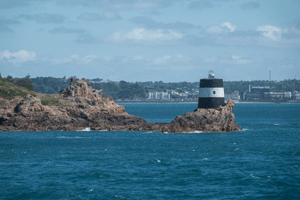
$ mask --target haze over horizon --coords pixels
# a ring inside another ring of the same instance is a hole
[[[144,81],[183,82],[181,81],[195,82],[202,78],[206,78],[209,70],[214,70],[216,77],[222,78],[226,81],[253,80],[269,80],[269,70],[272,70],[272,80],[300,79],[300,0],[280,0],[276,1],[262,0],[258,1],[240,0],[151,0],[130,0],[126,1],[108,0],[8,0],[0,0],[0,72],[3,76],[24,77],[29,73],[31,77],[42,76],[63,77],[78,76],[76,77],[110,79],[116,81],[124,80],[129,82]]]

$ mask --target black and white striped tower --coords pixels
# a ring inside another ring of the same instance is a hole
[[[225,105],[224,100],[224,95],[223,80],[214,78],[214,74],[213,71],[209,71],[208,78],[209,79],[200,79],[199,97],[198,102],[198,108],[217,108],[221,106]]]

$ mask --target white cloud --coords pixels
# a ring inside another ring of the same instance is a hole
[[[92,61],[99,56],[95,55],[91,55],[93,54],[89,55],[88,55],[81,58],[81,61],[85,63],[93,62]]]
[[[222,33],[223,32],[223,28],[220,26],[211,26],[207,28],[206,31],[206,32],[211,33]]]
[[[143,60],[144,58],[144,56],[142,55],[138,56],[134,56],[133,59],[134,60]]]
[[[244,56],[232,55],[231,58],[224,58],[220,60],[221,63],[226,64],[244,65],[250,64],[252,62],[248,59],[244,58]]]
[[[115,59],[114,58],[114,57],[109,56],[105,56],[104,55],[103,60],[108,61]]]
[[[219,25],[211,26],[206,28],[206,32],[212,34],[218,34],[230,32],[234,32],[236,30],[237,26],[234,25],[229,22],[224,22]]]
[[[163,30],[159,29],[155,30],[147,30],[143,28],[136,28],[129,31],[127,32],[123,31],[119,31],[114,33],[109,36],[108,36],[104,39],[109,41],[116,42],[124,42],[128,41],[136,43],[146,42],[163,41],[167,41],[178,40],[182,38],[183,36],[184,35],[179,32],[178,32],[170,30]]]
[[[277,41],[281,39],[282,33],[286,33],[287,31],[287,29],[283,29],[279,27],[271,25],[262,25],[264,26],[259,26],[257,27],[257,31],[262,32],[262,35],[272,40]]]
[[[251,61],[244,56],[234,55],[221,55],[223,56],[216,57],[216,56],[204,58],[206,59],[202,60],[206,63],[216,63],[232,65],[246,65],[251,63]]]
[[[153,62],[154,64],[159,65],[165,65],[169,63],[170,62],[175,63],[186,62],[190,60],[191,59],[187,57],[179,54],[178,54],[174,56],[167,55],[160,57],[154,59]]]
[[[28,61],[36,60],[37,58],[36,54],[32,51],[21,50],[17,52],[12,53],[7,50],[0,52],[0,60],[5,59],[6,59],[10,62],[15,63],[20,63]]]
[[[88,21],[93,21],[110,20],[115,20],[122,19],[121,16],[119,16],[116,12],[110,11],[104,11],[101,15],[96,13],[89,13],[87,12],[82,14],[77,17],[77,19]]]
[[[99,57],[96,55],[92,55],[92,54],[85,56],[81,57],[81,56],[77,54],[75,54],[71,55],[71,56],[60,59],[61,58],[53,58],[52,61],[54,64],[60,64],[69,63],[74,61],[78,61],[77,62],[86,64],[92,62],[95,58]]]
[[[157,65],[162,65],[167,63],[172,57],[173,56],[167,55],[166,55],[162,57],[159,57],[155,59],[154,60],[153,62]]]
[[[230,32],[234,32],[235,31],[237,27],[229,22],[225,22],[221,24],[222,27],[226,27],[231,30],[230,31]]]

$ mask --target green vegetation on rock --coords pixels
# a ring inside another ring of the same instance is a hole
[[[31,92],[35,89],[33,89],[33,86],[29,79],[26,78],[22,79],[18,79],[18,81],[16,81],[10,76],[6,77],[8,78],[0,78],[0,97],[4,98],[5,99],[12,99],[16,96],[26,97],[29,93],[30,94],[33,96],[37,96]]]
[[[55,99],[47,99],[45,100],[41,100],[41,104],[44,105],[49,105],[47,106],[53,105],[58,106],[62,104],[57,100]]]

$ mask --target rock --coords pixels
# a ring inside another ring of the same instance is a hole
[[[42,105],[40,99],[33,97],[29,95],[24,98],[17,98],[10,102],[18,101],[16,105],[5,109],[0,109],[0,130],[5,131],[13,131],[17,130],[24,131],[66,130],[67,131],[82,130],[89,126],[93,130],[109,130],[114,131],[121,130],[144,131],[157,131],[173,133],[202,131],[207,132],[234,131],[241,130],[241,127],[236,124],[233,112],[234,102],[231,100],[224,106],[217,109],[197,109],[193,112],[189,112],[182,116],[178,116],[170,123],[160,123],[152,124],[139,117],[136,117],[125,112],[125,108],[115,103],[111,97],[103,97],[103,91],[93,89],[85,79],[78,79],[72,78],[70,86],[68,88],[61,90],[59,102],[62,104],[58,106],[52,105]]]
[[[174,133],[202,131],[203,132],[229,132],[241,130],[243,129],[235,123],[235,117],[233,113],[234,103],[232,100],[229,100],[225,106],[220,107],[217,109],[197,109],[193,112],[189,112],[184,114],[184,116],[178,116],[169,124],[162,126],[161,131],[164,132]]]
[[[81,97],[91,99],[102,97],[103,93],[103,90],[98,90],[94,89],[91,87],[89,82],[88,82],[83,78],[80,80],[73,77],[71,79],[70,87],[69,85],[66,89],[62,89],[60,92],[60,96],[68,98],[69,97]]]

